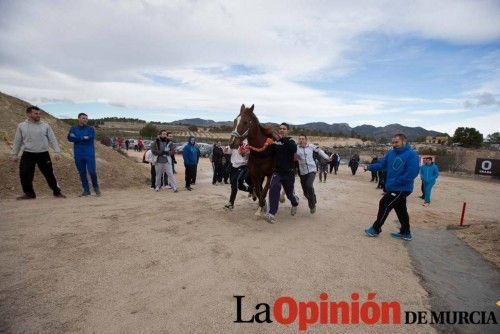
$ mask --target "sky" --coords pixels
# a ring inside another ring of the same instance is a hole
[[[450,133],[460,126],[474,127],[486,135],[500,130],[500,1],[446,1],[313,1],[265,1],[143,0],[139,1],[97,0],[74,1],[52,0],[0,0],[0,91],[24,99],[58,117],[73,118],[81,111],[93,118],[116,116],[164,122],[197,117],[219,121],[234,120],[242,104],[255,106],[255,113],[262,122],[286,122],[297,124],[312,122],[347,123],[352,127],[364,124],[379,126],[396,123]]]

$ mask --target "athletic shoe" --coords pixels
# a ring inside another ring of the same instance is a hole
[[[156,192],[159,192],[160,188],[158,187],[156,187],[155,191],[156,189]]]
[[[291,215],[294,216],[297,212],[297,207],[299,206],[292,206],[291,209]]]
[[[422,206],[427,207],[431,204],[428,202],[426,202],[422,204]]]
[[[373,227],[371,227],[367,229],[366,228],[365,232],[367,236],[372,237],[377,237],[380,233],[381,232],[377,232]]]
[[[188,191],[192,191],[194,189],[190,187],[186,187],[186,188]]]
[[[234,205],[230,203],[227,203],[224,207],[224,209],[228,210],[232,210],[234,207]]]
[[[400,232],[393,232],[389,234],[391,235],[389,236],[396,238],[401,238],[402,240],[403,236]]]
[[[86,191],[82,192],[79,196],[80,197],[90,196],[91,195],[90,191]]]
[[[310,207],[310,213],[313,214],[316,212],[316,207],[312,207],[311,209]]]
[[[163,189],[171,189],[173,188],[169,185],[166,185],[161,188]]]
[[[411,241],[413,239],[412,236],[411,232],[408,233],[403,235],[402,234],[402,239],[406,241]]]
[[[178,189],[174,189],[173,192],[176,193],[178,192]]]
[[[34,199],[37,197],[32,197],[25,194],[24,195],[18,196],[17,195],[16,200],[27,200]]]
[[[100,197],[101,196],[101,192],[99,188],[94,188],[94,191],[97,197]]]
[[[266,217],[267,222],[271,224],[273,224],[277,223],[277,220],[275,216],[271,214],[267,214]]]
[[[58,194],[54,194],[54,197],[61,198],[66,198],[66,196],[61,193],[56,193]]]

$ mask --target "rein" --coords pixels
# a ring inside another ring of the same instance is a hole
[[[262,147],[258,148],[252,147],[254,146],[247,145],[247,147],[251,150],[258,152],[260,152],[264,151],[267,147],[273,143],[273,140],[271,138],[267,138]]]

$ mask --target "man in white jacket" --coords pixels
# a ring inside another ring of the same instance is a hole
[[[297,153],[298,157],[299,173],[301,184],[304,194],[308,201],[309,208],[311,213],[315,213],[316,209],[316,197],[313,185],[317,170],[313,155],[314,152],[316,152],[327,161],[331,160],[324,151],[312,144],[307,144],[307,136],[304,134],[299,134]]]

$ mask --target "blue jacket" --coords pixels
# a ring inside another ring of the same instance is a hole
[[[75,157],[95,157],[94,138],[95,140],[95,131],[93,127],[86,125],[82,126],[74,126],[70,128],[67,138],[69,141],[74,143],[74,153]]]
[[[383,158],[372,164],[368,165],[367,169],[371,171],[385,170],[386,172],[385,190],[388,192],[412,192],[413,190],[414,179],[418,176],[419,170],[419,156],[408,144],[401,148],[395,148],[389,151]]]
[[[198,160],[200,153],[198,147],[190,142],[192,137],[190,137],[188,141],[187,145],[185,145],[183,149],[183,153],[184,165],[187,166],[191,166],[196,165],[198,164]]]
[[[427,183],[435,183],[435,182],[439,175],[439,172],[438,168],[436,164],[432,162],[430,165],[425,164],[425,163],[421,166],[420,171],[420,176],[423,181]]]

